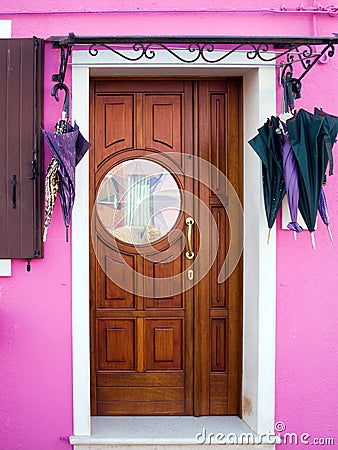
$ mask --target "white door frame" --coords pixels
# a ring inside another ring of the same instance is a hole
[[[72,58],[72,116],[78,123],[85,137],[89,136],[89,83],[91,75],[145,76],[182,75],[189,77],[200,76],[243,76],[244,149],[244,230],[245,234],[243,271],[243,346],[242,403],[242,417],[255,432],[262,433],[274,430],[275,378],[275,326],[276,304],[276,238],[274,228],[271,232],[270,245],[266,245],[267,225],[264,210],[261,182],[260,161],[246,142],[255,135],[257,130],[269,116],[274,114],[276,109],[276,96],[275,67],[261,61],[257,62],[247,60],[243,52],[235,52],[226,63],[208,64],[195,63],[191,65],[184,63],[178,63],[166,51],[150,61],[131,63],[118,58],[108,51],[102,51],[97,57],[91,57],[86,50],[74,50]],[[90,350],[89,303],[89,166],[87,153],[77,168],[76,179],[76,199],[73,212],[72,227],[72,334],[73,356],[73,399],[74,435],[91,435],[90,396]]]

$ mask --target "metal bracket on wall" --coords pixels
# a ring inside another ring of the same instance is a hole
[[[63,84],[64,84],[64,81],[66,73],[68,61],[71,54],[73,44],[70,44],[65,46],[64,45],[60,46],[58,45],[56,46],[60,48],[60,62],[59,73],[53,74],[52,77],[52,81],[56,83]],[[55,48],[55,43],[54,46]]]
[[[68,62],[73,46],[86,46],[90,55],[94,57],[98,55],[101,50],[109,50],[115,55],[125,60],[132,62],[140,61],[141,59],[150,60],[154,59],[159,52],[164,51],[170,53],[175,59],[188,64],[192,64],[200,60],[205,63],[213,64],[221,62],[237,51],[242,51],[248,60],[258,59],[266,63],[271,63],[281,68],[281,78],[289,79],[294,77],[294,65],[299,62],[303,72],[295,79],[300,81],[323,56],[333,57],[338,40],[338,36],[328,37],[273,37],[211,36],[76,36],[73,32],[66,36],[56,36],[46,39],[52,42],[55,48],[60,48],[61,58],[59,74],[54,74],[52,78],[56,82],[64,82]]]

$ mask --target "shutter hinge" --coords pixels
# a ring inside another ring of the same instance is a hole
[[[37,179],[38,173],[37,163],[37,159],[34,158],[32,161],[32,176],[31,174],[30,179],[35,180]],[[36,154],[36,151],[33,153]]]

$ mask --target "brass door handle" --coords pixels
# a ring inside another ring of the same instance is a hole
[[[185,254],[187,259],[192,260],[194,257],[195,256],[193,250],[192,239],[193,225],[195,222],[193,218],[192,217],[188,217],[185,221],[188,227],[187,238],[187,247],[188,249]]]

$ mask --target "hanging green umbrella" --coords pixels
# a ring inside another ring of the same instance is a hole
[[[262,127],[258,129],[258,134],[248,142],[260,158],[262,162],[262,175],[264,202],[269,231],[268,238],[269,243],[270,232],[281,206],[282,201],[286,191],[283,173],[283,160],[281,150],[282,141],[280,137],[276,132],[279,125],[277,117],[270,117]]]
[[[299,173],[299,209],[306,224],[311,234],[312,246],[315,250],[315,245],[314,232],[321,189],[325,178],[325,174],[329,158],[323,142],[326,136],[324,128],[324,118],[316,116],[300,108],[294,118],[288,120],[287,124],[291,145],[296,159],[298,163]]]
[[[314,107],[314,113],[315,115],[324,119],[323,126],[320,133],[318,137],[318,141],[319,145],[323,147],[322,150],[327,158],[329,166],[329,175],[333,175],[333,159],[332,148],[336,140],[338,132],[338,117],[329,114],[325,112],[320,108]],[[331,241],[333,241],[332,234],[330,228],[330,223],[327,203],[326,198],[324,191],[322,187],[320,195],[318,210],[323,221],[327,227],[327,228]],[[326,174],[324,180],[324,184],[326,184]]]
[[[320,144],[324,147],[323,149],[324,153],[327,157],[329,162],[329,175],[333,175],[333,161],[332,148],[335,142],[336,142],[336,138],[338,133],[338,117],[329,114],[325,112],[321,109],[314,107],[314,113],[315,115],[324,119],[322,128],[321,132],[319,136]]]

